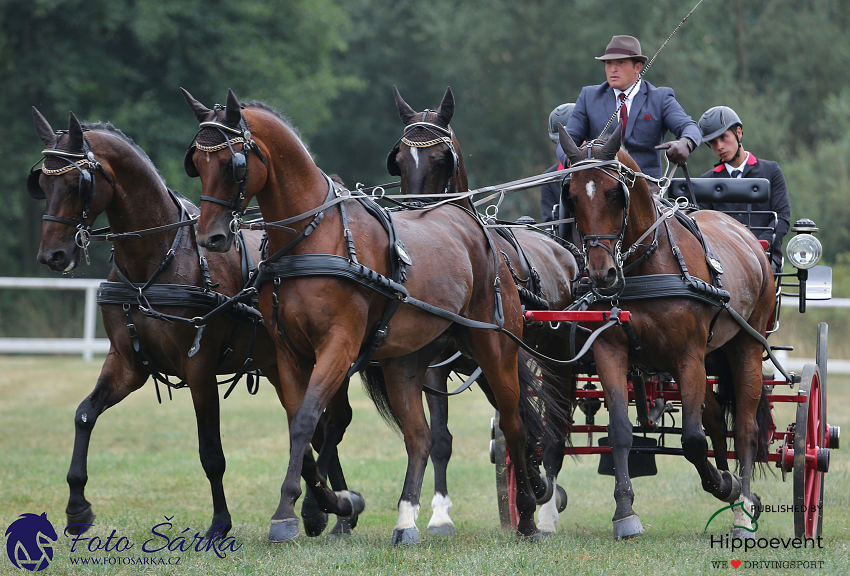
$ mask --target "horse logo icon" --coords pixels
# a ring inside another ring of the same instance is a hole
[[[7,540],[7,553],[10,560],[17,568],[33,571],[40,571],[47,568],[53,557],[53,550],[52,543],[59,539],[45,512],[40,515],[29,513],[24,513],[8,527],[5,533]]]

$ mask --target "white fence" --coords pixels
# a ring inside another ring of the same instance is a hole
[[[0,353],[47,354],[82,354],[86,360],[91,360],[94,354],[105,354],[109,348],[109,340],[95,338],[96,322],[97,317],[96,292],[99,285],[103,280],[62,278],[30,278],[0,277],[0,288],[85,290],[85,305],[83,325],[83,338],[61,338],[57,339],[39,338],[0,338]],[[850,298],[834,298],[830,300],[815,300],[807,301],[807,308],[850,308]],[[814,361],[810,359],[790,358],[780,352],[778,359],[790,370],[799,371],[805,363]],[[829,373],[850,374],[850,360],[838,360],[829,358]],[[797,298],[788,298],[784,306],[797,307]]]
[[[109,347],[109,340],[105,338],[95,338],[97,316],[96,293],[98,286],[103,280],[96,279],[0,277],[0,288],[80,290],[85,290],[85,303],[83,325],[83,338],[0,338],[0,353],[47,354],[82,354],[85,360],[91,360],[95,354],[107,354]]]

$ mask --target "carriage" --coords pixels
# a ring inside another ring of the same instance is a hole
[[[575,291],[565,270],[592,269],[583,252],[569,252],[549,237],[541,242],[554,258],[548,267],[563,298],[575,299],[572,305],[550,299],[551,311],[527,306],[542,300],[528,289],[534,278],[516,241],[485,232],[506,226],[480,217],[471,198],[475,193],[505,192],[506,185],[468,192],[462,155],[448,124],[455,105],[449,89],[438,111],[415,112],[395,93],[405,132],[386,163],[417,198],[444,198],[432,203],[396,202],[406,209],[391,215],[361,190],[347,191],[318,169],[292,126],[262,102],[241,105],[231,91],[226,104],[209,109],[183,92],[200,125],[183,163],[188,175],[201,177],[204,188],[201,214],[191,218],[137,149],[126,155],[142,158],[168,211],[180,214],[178,223],[165,208],[143,231],[133,228],[101,239],[138,239],[143,235],[194,226],[194,241],[177,233],[171,250],[164,244],[162,260],[125,278],[120,267],[137,260],[117,249],[114,272],[129,292],[112,302],[113,345],[125,348],[130,385],[116,377],[102,379],[92,397],[81,404],[76,421],[79,443],[68,479],[72,494],[67,511],[69,524],[88,528],[95,517],[83,495],[88,437],[98,414],[144,384],[154,367],[179,359],[190,367],[206,324],[204,375],[178,365],[170,368],[192,388],[198,414],[202,461],[212,484],[215,512],[210,529],[231,525],[221,486],[224,459],[218,436],[218,400],[214,372],[243,374],[250,365],[266,370],[290,418],[292,449],[280,504],[271,521],[269,541],[290,541],[300,534],[294,506],[304,477],[313,500],[315,525],[302,510],[308,535],[320,534],[330,512],[338,515],[340,532],[348,533],[365,506],[362,496],[346,488],[335,450],[352,415],[347,400],[348,377],[360,370],[381,413],[403,429],[410,459],[392,543],[418,543],[419,492],[433,440],[422,410],[423,379],[430,362],[450,344],[477,362],[488,382],[491,402],[502,411],[494,422],[491,453],[497,465],[500,517],[524,538],[538,537],[533,508],[556,491],[564,504],[567,496],[536,471],[533,441],[541,403],[549,416],[561,416],[558,400],[537,385],[519,348],[531,353],[525,334],[568,333],[567,360],[576,389],[573,401],[587,417],[584,425],[571,424],[560,433],[588,434],[589,446],[561,445],[559,454],[616,454],[613,447],[593,446],[593,435],[611,430],[592,421],[602,402],[598,364],[583,357],[593,340],[613,325],[628,331],[643,315],[630,308],[621,269],[610,306],[600,310],[599,286],[576,277]],[[830,450],[838,447],[839,430],[826,422],[827,326],[819,326],[817,362],[793,376],[772,358],[785,379],[757,378],[765,402],[796,402],[798,419],[783,432],[771,428],[764,444],[782,443],[776,451],[762,459],[794,474],[797,533],[811,536],[821,531],[822,491]],[[96,128],[87,136],[73,114],[68,131],[56,132],[35,112],[37,130],[59,168],[33,172],[29,182],[32,197],[45,198],[45,186],[65,199],[53,202],[44,227],[62,243],[43,259],[58,271],[74,266],[91,237],[91,211],[103,210],[116,191],[116,157],[111,177],[97,160],[96,140],[113,138]],[[627,400],[637,411],[639,426],[629,428],[630,474],[646,474],[655,454],[690,454],[665,443],[667,435],[686,434],[683,384],[658,371],[630,371]],[[812,221],[798,221],[789,254],[798,270],[760,292],[771,300],[771,330],[777,327],[783,288],[797,286],[801,312],[808,297],[829,297],[828,269],[814,269],[820,254]],[[216,275],[229,270],[227,295],[199,302],[148,299],[144,291],[163,282],[179,242],[188,246],[179,253],[198,263],[192,275],[211,294],[212,284],[202,248],[227,254],[234,262],[216,264]],[[270,333],[256,335],[263,352],[251,352],[258,315],[252,312],[250,345],[226,368],[216,353],[234,341],[237,328],[213,329],[214,313],[258,307]],[[613,192],[625,206],[616,251],[625,232],[630,200],[637,215],[638,195],[628,196],[639,172],[614,159],[620,148],[619,139],[600,146],[612,156],[566,172],[589,168],[617,171]],[[157,321],[167,318],[151,305],[211,309],[204,317],[169,316],[188,352],[160,349]],[[267,231],[264,258],[246,280],[233,241],[255,225]],[[770,191],[759,181],[699,183],[671,182],[691,194],[738,194],[755,200]],[[675,290],[697,289],[698,298],[735,316],[727,292],[689,275],[680,252],[678,265],[689,284]],[[721,500],[742,494],[741,482],[721,465],[716,484],[703,487]],[[252,195],[257,196],[267,222],[246,223],[241,220]],[[677,201],[667,206],[645,236],[688,206]],[[634,514],[624,519],[618,538],[639,534],[642,527]],[[410,151],[434,147],[438,150],[422,163]],[[301,179],[276,176],[290,162]],[[765,262],[764,249],[748,238],[757,262]],[[519,190],[543,184],[538,176],[514,186]],[[716,460],[741,459],[740,453],[719,451]],[[591,247],[618,236],[594,234]],[[315,460],[309,443],[319,440],[322,449]],[[772,353],[764,338],[750,328],[749,333]],[[442,252],[452,242],[457,263]],[[635,254],[632,249],[615,255],[623,262]],[[145,333],[140,344],[136,309]],[[682,411],[683,426],[674,424],[676,411]],[[441,236],[444,246],[435,247],[430,238]],[[411,187],[414,164],[420,180]],[[381,360],[377,375],[370,361]],[[669,245],[677,249],[668,226]],[[728,329],[728,317],[716,325]],[[97,170],[107,177],[94,182]],[[443,277],[428,273],[443,268]]]
[[[776,403],[796,404],[796,418],[783,431],[775,426],[770,427],[768,442],[773,450],[759,461],[779,468],[783,482],[792,475],[793,491],[794,530],[797,537],[813,538],[822,535],[824,475],[829,469],[829,452],[839,448],[840,427],[829,425],[827,419],[827,371],[828,325],[822,322],[817,326],[815,363],[806,364],[799,375],[785,371],[772,355],[765,355],[766,369],[763,377],[771,410]],[[675,424],[682,398],[676,382],[663,372],[647,375],[633,369],[629,373],[629,402],[638,422],[633,426],[634,440],[628,462],[630,478],[657,474],[655,455],[683,455],[683,448],[672,445],[671,438],[683,433]],[[794,235],[788,243],[787,254],[796,271],[776,274],[776,300],[769,333],[778,331],[783,298],[797,303],[798,312],[805,313],[807,300],[825,300],[831,298],[831,269],[819,265],[821,245],[814,235],[818,230],[813,220],[799,219],[790,230]],[[608,426],[595,423],[596,414],[606,404],[592,358],[579,361],[574,375],[575,403],[579,410],[574,416],[584,422],[570,420],[563,454],[571,456],[600,455],[598,474],[613,475],[613,463],[606,435]],[[677,196],[688,198],[692,192],[697,201],[758,203],[768,201],[771,186],[767,179],[681,179],[672,179],[670,190]],[[500,522],[504,528],[515,524],[513,465],[500,433],[497,412],[491,423],[490,457],[496,471],[496,488]],[[612,320],[626,325],[630,320],[627,302],[622,308],[610,311],[554,310],[528,310],[524,312],[525,322],[541,324],[564,333],[564,324],[586,330]],[[557,485],[553,504],[559,513],[567,507],[567,494],[563,487]],[[762,231],[748,225],[750,217],[760,212],[749,210],[738,214],[755,233]],[[771,345],[769,351],[790,351],[791,346]],[[713,390],[717,384],[717,376],[709,376],[707,383]],[[761,239],[762,247],[767,251],[771,243]],[[729,450],[726,457],[736,459],[735,451]],[[585,286],[577,295],[589,292]]]

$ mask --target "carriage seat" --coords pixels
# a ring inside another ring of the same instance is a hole
[[[732,204],[736,203],[749,204],[758,204],[770,202],[770,180],[762,178],[691,178],[691,185],[697,203]],[[723,211],[741,221],[756,235],[765,228],[750,225],[750,215],[761,214],[767,213],[772,215],[774,225],[768,228],[774,231],[778,220],[775,212],[752,211],[748,205],[747,210],[737,211]],[[669,192],[669,198],[683,197],[690,198],[686,178],[676,178],[671,181]],[[760,238],[759,243],[767,253],[770,249],[770,241]]]
[[[691,183],[697,203],[743,203],[752,204],[769,202],[770,196],[770,180],[762,178],[691,178]],[[676,178],[671,181],[670,190],[668,196],[674,198],[681,196],[690,199],[686,178]]]

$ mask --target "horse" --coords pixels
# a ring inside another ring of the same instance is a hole
[[[383,415],[399,421],[408,454],[408,465],[392,540],[395,545],[419,542],[417,523],[422,480],[433,442],[422,405],[422,381],[430,361],[451,342],[480,365],[502,416],[501,423],[511,454],[516,455],[519,517],[518,534],[525,539],[539,536],[533,518],[537,499],[546,493],[546,479],[527,465],[526,428],[537,413],[527,391],[532,381],[520,383],[517,343],[505,335],[520,338],[523,330],[518,292],[512,283],[498,280],[509,275],[505,262],[499,260],[477,218],[456,205],[387,215],[369,199],[338,190],[314,162],[308,150],[289,123],[268,105],[256,101],[243,104],[229,90],[226,106],[209,109],[183,90],[184,96],[200,124],[197,138],[185,157],[187,173],[200,175],[204,196],[198,226],[198,241],[212,251],[228,250],[246,203],[255,196],[267,223],[270,256],[260,267],[260,306],[277,348],[277,364],[290,422],[291,453],[278,507],[272,517],[268,539],[273,542],[290,541],[300,533],[294,507],[302,492],[298,481],[318,418],[329,400],[371,356],[380,363],[386,388],[371,391]],[[309,489],[323,491],[326,499],[349,508],[353,501],[341,501],[321,483]],[[223,143],[217,148],[208,144],[216,139]]]
[[[400,176],[402,194],[414,197],[421,194],[460,193],[469,190],[463,155],[455,133],[449,126],[456,106],[453,93],[448,86],[437,111],[415,112],[394,86],[393,92],[400,119],[405,127],[404,135],[390,153],[387,164],[390,174]],[[560,244],[541,232],[528,228],[504,228],[495,230],[494,238],[515,282],[528,297],[524,302],[529,309],[540,309],[542,305],[554,310],[565,309],[573,300],[571,286],[577,275],[577,265],[574,255]],[[428,529],[431,534],[454,534],[454,526],[449,514],[452,504],[447,487],[446,471],[452,451],[452,436],[448,428],[448,398],[442,395],[426,394],[434,443],[430,458],[434,465],[435,489]],[[563,449],[567,427],[566,423],[555,418],[552,412],[546,420],[555,437],[546,437],[543,462],[550,484],[555,488],[563,459]],[[541,328],[538,322],[525,325],[523,336],[525,342],[547,356],[566,360],[563,339]],[[453,370],[470,375],[477,366],[462,358],[426,371],[426,384],[430,389],[446,392],[449,373]],[[552,498],[542,505],[538,519],[538,527],[544,534],[555,532],[558,518],[556,499]],[[572,369],[568,364],[547,365],[556,380],[551,384],[563,387],[574,382]],[[571,389],[561,391],[564,398],[570,398]]]
[[[604,301],[626,296],[629,286],[657,286],[656,297],[637,297],[626,302],[631,315],[631,334],[626,328],[606,331],[593,343],[593,351],[610,418],[609,433],[615,472],[615,511],[613,521],[615,538],[639,536],[644,530],[632,506],[635,497],[628,473],[627,459],[632,443],[632,428],[628,415],[627,368],[637,366],[644,370],[669,373],[677,382],[682,399],[682,447],[685,457],[697,468],[703,489],[722,501],[736,504],[733,533],[746,537],[758,498],[751,491],[751,478],[755,460],[766,457],[768,432],[772,422],[762,376],[763,341],[775,303],[774,278],[769,261],[755,236],[744,226],[722,212],[698,211],[690,218],[698,230],[688,220],[670,217],[679,205],[666,207],[650,193],[646,178],[621,144],[621,127],[603,144],[594,141],[579,148],[561,126],[558,132],[570,166],[576,169],[571,179],[567,201],[573,205],[592,290]],[[725,358],[729,369],[734,407],[734,442],[741,477],[730,473],[726,459],[726,430],[722,409],[706,379],[706,353]],[[702,424],[712,438],[717,468],[709,462],[707,442]]]
[[[28,184],[31,197],[47,199],[38,261],[55,271],[72,271],[80,262],[96,218],[105,212],[114,241],[112,270],[99,298],[110,347],[94,390],[80,403],[75,416],[75,441],[67,480],[71,491],[66,511],[69,533],[81,533],[94,523],[95,516],[84,492],[88,478],[87,457],[91,433],[100,415],[143,386],[151,375],[157,384],[167,375],[177,376],[190,390],[197,420],[200,460],[211,486],[214,513],[207,535],[225,536],[233,526],[222,484],[225,462],[220,435],[219,395],[216,374],[242,374],[250,362],[252,368],[261,369],[281,396],[273,344],[264,327],[256,330],[255,339],[238,317],[218,316],[206,323],[200,342],[194,324],[177,321],[182,317],[194,318],[200,309],[206,312],[226,298],[213,296],[212,285],[223,295],[234,296],[243,288],[243,265],[248,251],[257,252],[262,241],[259,233],[246,233],[242,252],[204,253],[195,242],[193,229],[175,228],[199,212],[187,199],[171,191],[145,152],[112,124],[81,124],[72,112],[67,131],[55,132],[39,110],[32,108],[37,133],[46,147],[43,168],[32,172]],[[123,288],[125,280],[138,292],[120,304],[102,301],[106,289]],[[163,286],[175,301],[154,311],[147,284],[153,289]],[[344,477],[329,446],[333,483],[344,489]],[[338,418],[351,418],[346,399],[333,405]],[[338,533],[348,532],[357,519],[346,519],[333,528]],[[195,355],[187,353],[199,344]],[[315,444],[321,443],[321,429]]]

